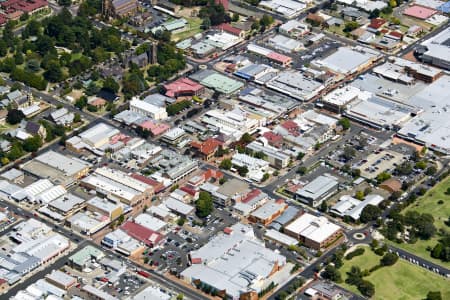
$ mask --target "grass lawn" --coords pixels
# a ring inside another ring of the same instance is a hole
[[[444,224],[450,215],[450,196],[445,194],[446,190],[450,187],[450,175],[430,190],[422,197],[421,197],[414,203],[405,209],[403,213],[410,211],[417,211],[420,213],[428,213],[432,215],[435,220],[434,224],[438,230],[442,228],[450,232],[450,227]],[[449,268],[450,266],[450,262],[445,262],[432,258],[426,249],[428,246],[433,247],[435,246],[440,236],[436,236],[428,241],[419,240],[413,244],[398,244],[393,242],[389,242],[395,246],[396,246],[433,262]],[[438,204],[438,200],[443,200],[444,204]]]
[[[429,291],[441,291],[443,299],[450,299],[450,280],[444,278],[403,260],[400,258],[394,266],[380,268],[364,278],[373,283],[375,287],[375,294],[373,299],[388,300],[392,299],[401,300],[417,300],[424,299]],[[347,277],[346,272],[350,270],[351,266],[358,266],[362,269],[369,269],[378,264],[381,257],[376,255],[367,246],[364,255],[355,257],[349,261],[344,259],[344,265],[340,270],[344,281]],[[342,282],[342,286],[356,293],[359,293],[355,286],[350,286]]]
[[[202,19],[196,17],[192,17],[190,18],[186,18],[186,21],[187,19],[189,25],[189,29],[172,35],[172,40],[175,41],[180,41],[193,36],[198,33],[204,31],[201,29]]]
[[[329,26],[326,30],[332,33],[346,37],[346,33],[343,31],[345,27],[346,26],[342,25],[340,26]]]

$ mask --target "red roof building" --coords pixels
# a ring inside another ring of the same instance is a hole
[[[208,160],[213,157],[219,146],[223,145],[223,143],[213,138],[208,138],[207,140],[202,143],[195,141],[191,142],[191,147],[195,149],[196,153],[204,160]]]
[[[290,134],[294,136],[298,136],[299,134],[299,128],[298,124],[291,120],[288,120],[281,124],[281,125],[283,128],[287,130]]]
[[[149,247],[153,247],[155,246],[162,240],[164,236],[163,235],[159,233],[149,229],[139,224],[130,221],[126,221],[121,227],[121,229],[125,231],[128,235],[142,242],[148,246]]]
[[[155,123],[149,120],[147,120],[142,123],[138,125],[145,130],[149,130],[153,137],[154,136],[158,136],[164,133],[170,129],[170,128],[167,124],[161,123]]]
[[[0,5],[3,9],[4,10],[8,10],[12,9],[16,11],[20,11],[25,13],[25,12],[31,15],[39,11],[48,7],[48,2],[45,0],[7,0],[9,1],[2,2]]]
[[[187,78],[181,78],[171,83],[163,85],[166,91],[165,95],[169,97],[175,98],[183,96],[192,96],[196,95],[197,96],[201,95],[204,91],[205,90],[204,86],[201,85]]]
[[[244,31],[231,25],[227,23],[223,23],[214,27],[217,29],[231,34],[242,38],[244,37],[245,33]]]
[[[138,174],[132,174],[131,177],[142,182],[147,184],[153,187],[155,193],[158,193],[164,190],[165,188],[163,184],[163,183],[157,181],[142,175]]]
[[[251,201],[253,199],[258,196],[262,193],[261,190],[257,189],[254,189],[246,195],[241,201],[243,203],[247,203]]]
[[[281,146],[282,142],[283,142],[283,138],[282,136],[271,131],[270,131],[263,133],[263,136],[268,142],[271,146],[277,147]]]
[[[204,176],[205,181],[209,181],[211,178],[215,178],[213,179],[218,180],[222,178],[223,177],[223,173],[220,171],[216,169],[209,169],[203,173],[203,178]]]
[[[437,11],[433,9],[424,7],[418,5],[414,5],[414,6],[409,7],[404,10],[403,14],[409,16],[419,19],[423,20],[427,19],[437,13]]]
[[[277,63],[283,66],[287,66],[291,64],[292,60],[292,58],[288,56],[276,52],[272,52],[268,54],[267,57],[268,58],[276,63]]]
[[[369,25],[367,26],[372,29],[377,30],[383,26],[385,23],[386,25],[386,20],[385,20],[381,18],[375,18],[371,20]]]
[[[188,184],[187,184],[182,187],[179,189],[187,193],[195,199],[197,199],[199,194],[199,190],[195,186]]]

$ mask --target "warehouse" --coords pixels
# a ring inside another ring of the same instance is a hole
[[[379,52],[366,48],[359,46],[351,48],[347,47],[343,47],[339,48],[336,52],[323,59],[319,60],[315,60],[311,62],[311,65],[316,67],[320,69],[324,69],[332,72],[346,76],[359,72],[372,65],[377,59],[381,57]]]
[[[91,164],[77,158],[63,155],[57,152],[50,150],[23,164],[21,168],[28,173],[39,178],[48,179],[55,184],[60,184],[66,187],[68,187],[76,183],[76,181],[87,174],[91,167]]]

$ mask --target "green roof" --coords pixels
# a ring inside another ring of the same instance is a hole
[[[70,257],[69,260],[73,262],[75,264],[81,266],[83,266],[85,263],[93,258],[98,259],[102,259],[100,258],[104,257],[104,253],[100,250],[90,245],[85,247]]]
[[[203,79],[200,83],[201,84],[222,93],[226,94],[230,94],[236,91],[244,86],[242,82],[235,80],[223,75],[216,73],[210,75]]]

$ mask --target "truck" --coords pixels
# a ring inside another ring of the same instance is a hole
[[[150,277],[150,274],[147,272],[142,270],[138,270],[136,271],[137,273],[138,274],[146,278]]]

